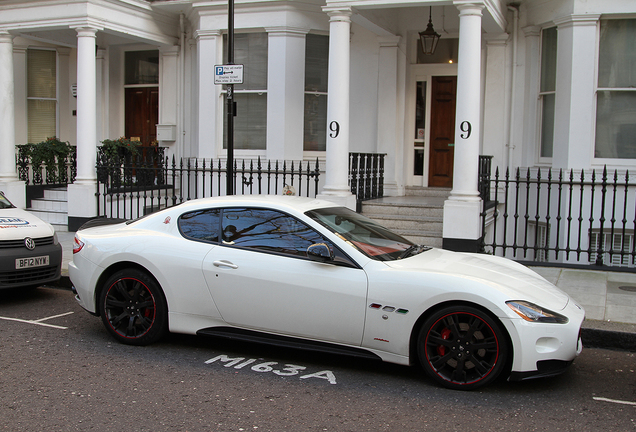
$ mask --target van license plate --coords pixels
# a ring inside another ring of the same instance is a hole
[[[15,264],[15,269],[21,269],[38,267],[47,266],[49,265],[49,256],[38,256],[40,257],[35,257],[16,259]]]

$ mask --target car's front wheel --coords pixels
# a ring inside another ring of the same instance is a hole
[[[420,361],[427,375],[443,386],[454,389],[472,390],[492,382],[500,375],[506,364],[509,350],[507,340],[500,324],[482,311],[470,306],[459,305],[447,307],[436,312],[426,320],[420,331],[417,348]]]
[[[126,269],[115,273],[105,282],[100,298],[100,309],[102,321],[109,332],[120,342],[133,345],[147,345],[160,339],[167,332],[167,308],[165,298],[158,284],[148,274],[136,269]]]

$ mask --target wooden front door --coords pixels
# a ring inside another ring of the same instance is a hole
[[[439,187],[452,188],[453,178],[455,121],[457,76],[433,76],[431,82],[431,108],[430,131],[429,176],[428,187]]]
[[[156,126],[158,122],[158,87],[142,87],[138,88],[125,88],[125,136],[130,139],[138,138],[143,146],[150,146],[153,141],[156,140]]]

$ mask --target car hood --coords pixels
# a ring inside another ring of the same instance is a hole
[[[438,249],[432,249],[406,259],[395,261],[386,262],[391,268],[414,271],[420,270],[450,275],[452,277],[476,280],[494,287],[501,292],[505,293],[511,300],[527,300],[556,311],[564,309],[569,301],[569,296],[535,272],[520,264],[508,259],[484,254],[461,253]]]
[[[26,237],[37,238],[42,237],[46,237],[54,235],[54,230],[52,226],[38,218],[32,214],[24,210],[16,208],[10,208],[8,209],[0,209],[0,238],[5,240],[16,239],[22,239]]]

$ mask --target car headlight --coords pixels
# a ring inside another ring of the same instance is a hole
[[[564,316],[541,307],[532,303],[525,301],[507,301],[506,304],[516,313],[522,318],[527,321],[533,322],[550,323],[565,324],[570,320]]]
[[[54,245],[58,245],[59,241],[58,237],[56,232],[55,231],[53,238],[53,243]]]

